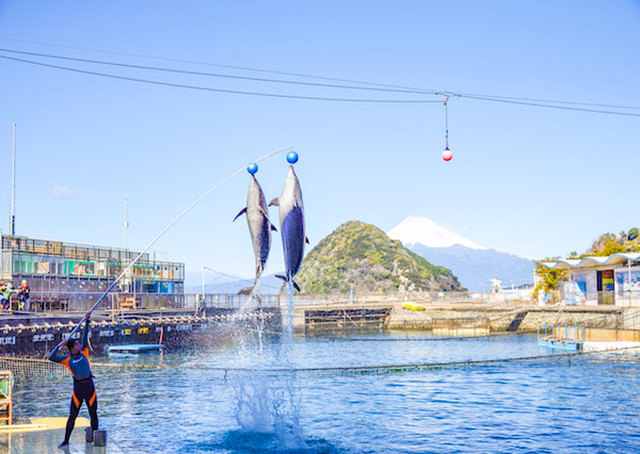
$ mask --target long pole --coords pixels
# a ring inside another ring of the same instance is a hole
[[[11,206],[10,227],[10,232],[11,236],[15,236],[15,180],[16,158],[16,130],[17,126],[14,121],[13,130],[13,154],[12,177],[12,186],[11,190],[12,194]]]
[[[175,224],[191,210],[211,193],[246,169],[242,167],[212,187],[192,203],[169,223],[135,258],[120,274],[116,279],[100,297],[88,312],[90,314],[95,310],[102,301],[121,279],[148,250]],[[292,147],[289,147],[271,152],[254,161],[256,163],[260,162],[274,155],[292,150]],[[69,340],[79,329],[85,321],[84,317],[70,333],[67,339]]]

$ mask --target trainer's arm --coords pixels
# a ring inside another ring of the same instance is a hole
[[[62,340],[58,345],[56,345],[50,353],[48,357],[49,360],[54,362],[58,362],[59,363],[68,358],[71,355],[57,355],[58,349],[66,345],[66,340]]]

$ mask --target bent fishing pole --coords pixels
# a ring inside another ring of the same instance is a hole
[[[193,208],[209,195],[221,186],[245,170],[245,167],[242,167],[212,187],[196,200],[192,203],[169,223],[134,259],[118,276],[100,297],[87,313],[89,315],[98,307],[103,300],[115,286],[145,253],[164,235],[167,231]],[[263,161],[277,154],[292,150],[292,147],[287,147],[269,153],[252,162],[257,163]],[[67,337],[67,342],[78,331],[87,318],[85,317],[80,321]]]

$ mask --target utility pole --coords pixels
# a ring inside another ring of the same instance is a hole
[[[15,235],[15,180],[16,158],[16,124],[14,121],[13,130],[13,155],[12,176],[11,199],[11,206],[10,223],[9,229],[11,237]]]
[[[202,269],[202,289],[201,296],[202,300],[201,304],[203,304],[205,297],[205,266],[203,266]]]
[[[129,225],[127,217],[127,199],[125,199],[124,202],[124,246],[125,252],[126,254],[127,244],[127,232]]]

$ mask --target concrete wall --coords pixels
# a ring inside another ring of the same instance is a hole
[[[521,324],[519,331],[531,332],[535,332],[540,324],[581,326],[587,328],[616,328],[620,327],[623,311],[619,308],[605,311],[601,310],[596,311],[584,310],[575,310],[569,311],[542,309],[533,309],[528,312]]]
[[[582,326],[590,328],[619,328],[623,326],[623,321],[627,319],[627,329],[640,329],[640,308],[626,308],[612,307],[604,309],[598,308],[541,308],[534,306],[519,308],[495,309],[487,309],[483,310],[471,307],[454,309],[448,308],[427,308],[423,311],[413,311],[404,309],[400,306],[393,306],[387,327],[393,329],[416,329],[431,330],[433,318],[449,318],[454,319],[476,317],[489,319],[492,332],[506,331],[518,313],[526,311],[524,318],[519,326],[518,331],[525,332],[536,332],[539,324],[568,325]]]

